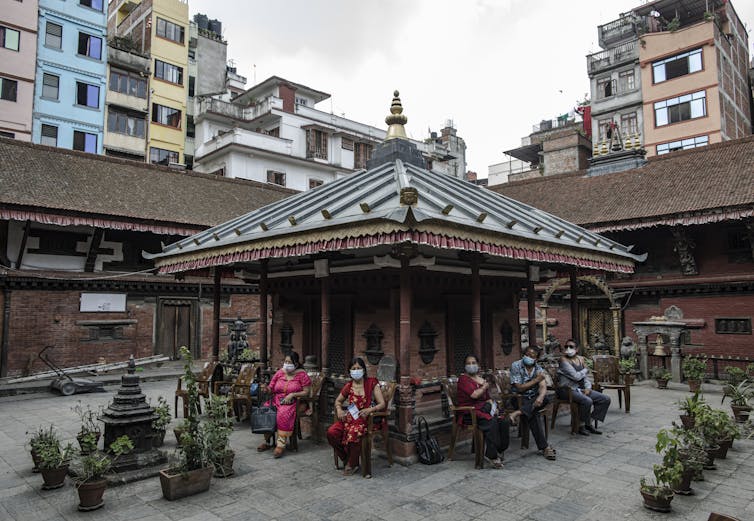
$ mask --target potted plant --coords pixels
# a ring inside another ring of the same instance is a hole
[[[691,429],[694,427],[695,421],[695,417],[698,411],[709,407],[704,400],[703,396],[697,391],[693,396],[680,401],[677,403],[681,412],[680,418],[684,428]]]
[[[684,467],[680,479],[670,484],[674,493],[685,495],[693,494],[691,487],[692,479],[701,472],[707,459],[707,455],[704,449],[704,440],[694,431],[680,428],[674,425],[669,431],[664,429],[658,432],[657,437],[656,451],[663,454],[663,464],[667,466],[673,466],[677,460]]]
[[[731,399],[731,407],[736,421],[742,423],[746,422],[752,409],[748,402],[754,397],[754,388],[748,380],[744,380],[735,386],[727,385],[723,399],[728,395]]]
[[[668,383],[672,376],[670,372],[663,367],[653,367],[651,371],[651,375],[656,381],[658,389],[667,389]]]
[[[660,512],[669,512],[671,509],[670,504],[674,495],[671,484],[680,480],[683,472],[683,467],[680,461],[675,461],[672,465],[660,464],[653,465],[654,482],[650,482],[645,478],[641,478],[640,483],[640,490],[644,503],[645,508]]]
[[[59,488],[63,486],[65,482],[65,477],[68,472],[71,456],[73,452],[73,446],[69,443],[62,447],[59,440],[56,439],[37,447],[37,454],[39,458],[38,467],[42,476],[44,481],[42,489],[47,490]]]
[[[161,394],[158,398],[158,404],[154,408],[155,417],[152,423],[153,436],[152,439],[152,446],[156,448],[163,445],[167,427],[171,421],[171,416],[170,407],[166,399]]]
[[[724,439],[726,435],[724,424],[727,416],[723,411],[715,410],[708,408],[697,411],[695,418],[695,429],[701,435],[704,440],[708,459],[704,468],[707,469],[715,469],[714,460],[718,453],[720,440]]]
[[[633,383],[634,373],[636,366],[636,359],[634,355],[632,355],[626,358],[623,358],[618,361],[620,374],[623,375],[623,380],[626,385],[630,385]]]
[[[179,455],[179,460],[178,464],[160,471],[160,479],[163,495],[167,500],[172,500],[206,491],[209,487],[214,468],[209,460],[206,442],[196,414],[199,397],[197,383],[192,370],[193,361],[189,351],[184,345],[181,349],[181,354],[185,361],[184,370],[184,382],[187,390],[189,414],[184,423],[186,429],[181,435],[178,449]]]
[[[207,420],[202,427],[204,437],[214,469],[214,476],[223,478],[231,476],[234,472],[233,468],[234,452],[229,445],[229,439],[233,429],[233,419],[228,413],[228,403],[227,398],[213,395],[207,405]]]
[[[746,368],[746,371],[748,378],[754,378],[754,362],[750,363],[749,363]]]
[[[97,423],[97,414],[93,411],[89,405],[83,407],[82,402],[78,401],[72,409],[79,417],[81,423],[80,430],[76,437],[82,453],[86,454],[96,451],[101,432]]]
[[[747,375],[746,371],[738,367],[732,366],[728,366],[725,370],[728,376],[728,384],[732,386],[736,386],[745,380],[747,380]]]
[[[706,374],[706,358],[688,356],[683,359],[682,367],[685,378],[686,377],[690,392],[696,392],[700,389],[702,381]]]
[[[52,424],[48,429],[42,428],[40,427],[36,432],[31,435],[28,442],[30,449],[30,451],[34,465],[32,471],[36,473],[39,472],[39,462],[40,460],[39,451],[44,445],[54,443],[58,445],[61,444]]]
[[[117,458],[132,451],[134,447],[133,443],[127,435],[123,435],[110,444],[109,450],[112,456],[95,451],[86,453],[82,451],[80,460],[75,470],[76,474],[75,484],[79,498],[78,510],[83,511],[96,510],[104,505],[103,496],[108,483],[104,476],[111,468]]]

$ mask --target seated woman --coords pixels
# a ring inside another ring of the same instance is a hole
[[[351,382],[347,382],[335,400],[335,412],[338,420],[331,425],[327,432],[328,441],[335,451],[337,455],[345,464],[344,475],[351,475],[358,469],[361,450],[362,440],[367,428],[367,418],[371,413],[383,410],[386,405],[381,389],[376,378],[366,377],[366,364],[362,358],[356,357],[351,361],[350,370]],[[346,405],[344,410],[344,401]]]
[[[503,467],[502,455],[509,445],[509,431],[511,424],[520,414],[519,410],[506,419],[504,411],[499,411],[496,403],[491,398],[489,392],[490,383],[479,375],[479,365],[475,355],[468,355],[465,360],[465,373],[459,377],[457,385],[457,398],[458,406],[470,406],[475,408],[479,428],[484,434],[485,445],[484,452],[485,458],[493,467],[498,469]],[[463,423],[465,415],[459,415],[457,422]]]
[[[277,425],[277,436],[273,457],[278,458],[283,455],[288,438],[293,434],[297,410],[298,398],[306,396],[310,393],[311,380],[307,374],[301,367],[298,354],[292,351],[284,360],[282,368],[275,373],[268,385],[263,388],[263,392],[268,392],[272,394],[271,399],[266,404],[272,403],[277,409],[276,421]],[[262,452],[271,448],[269,444],[271,435],[265,435],[265,441],[256,450]]]
[[[598,421],[604,421],[606,414],[611,402],[610,397],[606,395],[593,390],[592,385],[587,376],[589,371],[582,356],[578,356],[577,344],[572,338],[565,342],[565,355],[560,359],[558,373],[560,377],[557,392],[559,399],[567,399],[567,388],[571,388],[571,399],[578,404],[580,412],[580,421],[584,424],[579,427],[578,433],[582,435],[597,434],[602,434],[596,427]],[[594,420],[596,426],[592,427],[590,418]]]

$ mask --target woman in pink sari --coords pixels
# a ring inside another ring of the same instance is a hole
[[[283,455],[288,438],[293,434],[298,403],[298,399],[308,395],[310,391],[311,380],[307,374],[300,366],[299,357],[296,352],[291,352],[284,360],[282,368],[275,373],[270,382],[262,391],[272,393],[270,402],[277,408],[276,422],[277,420],[277,427],[274,457],[278,458]],[[260,452],[265,451],[271,448],[269,444],[270,435],[266,435],[264,442],[256,449]]]

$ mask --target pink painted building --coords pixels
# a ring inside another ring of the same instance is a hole
[[[0,136],[13,138],[25,141],[31,141],[32,119],[36,60],[38,0],[4,2],[0,15]]]

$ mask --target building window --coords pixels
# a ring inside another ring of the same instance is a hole
[[[46,22],[45,39],[45,46],[57,49],[61,49],[62,45],[62,26],[51,22]]]
[[[164,125],[179,129],[181,126],[181,111],[173,108],[153,103],[152,108],[152,121]]]
[[[319,179],[309,179],[309,189],[317,188],[318,187],[323,185],[324,183],[325,182]]]
[[[633,134],[638,133],[638,121],[636,111],[631,113],[621,115],[620,125],[622,134]]]
[[[366,168],[367,161],[371,158],[373,147],[371,144],[357,142],[354,146],[354,168]]]
[[[271,170],[267,170],[267,182],[270,183],[282,186],[286,186],[286,173]]]
[[[607,78],[597,79],[597,98],[602,99],[610,97],[614,95],[616,90],[615,81],[608,77]]]
[[[157,27],[156,32],[157,36],[179,43],[183,44],[184,40],[184,27],[173,23],[158,17],[157,20]]]
[[[627,70],[619,73],[619,82],[620,92],[623,93],[631,91],[635,89],[635,77],[634,70]]]
[[[0,45],[5,48],[10,50],[19,51],[19,39],[20,35],[19,31],[2,26],[0,26]]]
[[[266,134],[273,137],[279,137],[280,129],[279,127],[275,127],[266,131]]]
[[[186,136],[188,137],[195,138],[195,121],[193,116],[191,116],[187,115],[186,128]]]
[[[161,79],[176,84],[183,85],[183,68],[159,60],[155,60],[155,78]]]
[[[17,96],[18,82],[14,80],[9,79],[0,77],[0,99],[8,101],[17,102]]]
[[[671,57],[666,59],[652,63],[653,73],[653,80],[655,84],[702,70],[702,49],[697,49]]]
[[[3,131],[0,131],[0,137],[15,139],[15,133]]]
[[[685,95],[654,103],[655,116],[655,124],[657,127],[678,122],[706,116],[706,91],[701,91],[694,93]]]
[[[100,88],[97,86],[88,84],[81,82],[76,82],[77,88],[76,104],[79,105],[95,108],[99,108],[99,94]]]
[[[168,150],[152,147],[150,147],[150,162],[154,164],[168,165],[170,163],[179,163],[179,153],[174,151]]]
[[[601,120],[598,120],[598,140],[601,141],[608,139],[608,134],[612,123],[612,119],[605,119]]]
[[[735,334],[752,335],[752,329],[751,318],[715,318],[715,334]]]
[[[78,54],[90,57],[91,58],[99,60],[102,56],[102,39],[85,33],[79,33],[78,48]]]
[[[660,144],[656,146],[656,151],[657,155],[661,155],[680,150],[685,150],[707,145],[709,144],[708,136],[698,136],[700,137],[689,138],[672,142]]]
[[[103,9],[103,1],[101,0],[79,0],[80,5],[88,7],[94,9],[98,11],[102,11]]]
[[[44,145],[53,146],[57,146],[58,127],[50,125],[42,124],[41,127],[41,136],[40,143]]]
[[[111,69],[109,81],[109,90],[128,95],[146,99],[147,83],[146,79],[136,74],[116,69]]]
[[[188,96],[190,97],[194,97],[195,95],[195,79],[197,79],[193,76],[189,76],[188,89]]]
[[[295,105],[299,105],[306,106],[308,105],[308,100],[305,98],[299,97],[295,97]]]
[[[97,135],[95,134],[79,131],[74,131],[73,144],[73,149],[90,153],[97,153]]]
[[[307,131],[307,158],[315,158],[327,160],[328,158],[328,135],[326,132],[319,130],[311,129]]]
[[[115,109],[111,106],[108,111],[108,131],[141,138],[145,137],[145,120],[143,116]]]
[[[44,73],[43,78],[42,97],[48,99],[57,100],[59,96],[59,77],[55,75]]]

